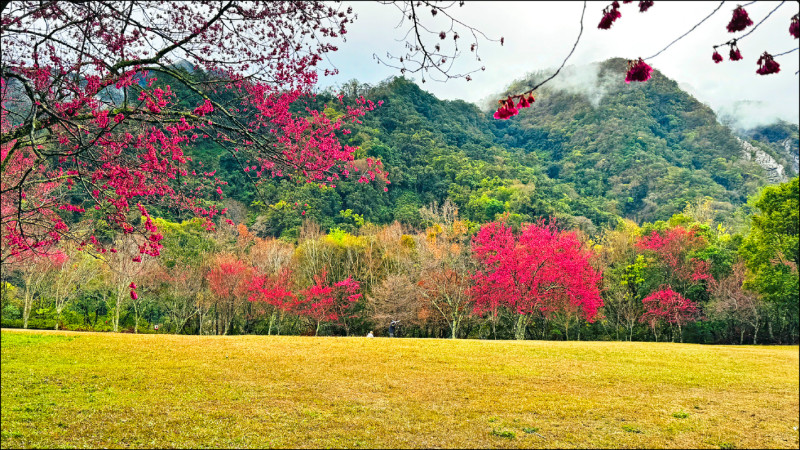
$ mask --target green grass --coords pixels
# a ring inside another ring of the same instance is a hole
[[[474,447],[543,448],[547,447],[798,448],[798,347],[709,346],[662,343],[495,341],[240,336],[224,337],[113,334],[2,330],[2,447]]]

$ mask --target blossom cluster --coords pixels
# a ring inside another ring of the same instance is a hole
[[[633,81],[643,82],[649,80],[651,76],[653,68],[644,62],[642,58],[637,59],[639,60],[628,60],[628,69],[626,75],[625,82],[629,83]]]
[[[529,94],[524,94],[519,96],[519,101],[515,106],[514,97],[510,96],[505,100],[499,101],[500,107],[495,112],[493,116],[496,119],[506,120],[519,113],[519,108],[528,108],[536,101],[532,92]]]
[[[761,75],[765,75],[772,74],[780,72],[780,65],[772,58],[774,57],[767,52],[764,52],[759,58],[757,62],[759,69],[757,69],[756,73]]]
[[[616,1],[614,1],[603,10],[603,16],[598,26],[599,29],[609,29],[615,21],[621,17],[621,13],[619,10],[620,4]],[[654,1],[639,1],[638,6],[640,12],[645,12],[654,5]],[[627,4],[632,3],[632,1],[623,1],[623,4]]]

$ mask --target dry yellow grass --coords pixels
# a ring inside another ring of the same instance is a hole
[[[2,330],[2,447],[603,447],[798,448],[798,347],[734,347],[660,343],[495,341],[240,336],[218,337],[107,334]]]

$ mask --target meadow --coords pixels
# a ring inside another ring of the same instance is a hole
[[[591,447],[728,448],[798,448],[798,347],[712,346],[670,343],[505,341],[274,336],[177,336],[2,330],[2,447],[350,447],[500,447],[504,448]]]

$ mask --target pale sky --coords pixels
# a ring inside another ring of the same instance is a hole
[[[767,123],[778,117],[794,123],[800,122],[800,96],[797,72],[800,59],[798,51],[775,59],[781,64],[781,73],[764,76],[755,74],[758,56],[765,51],[776,54],[797,48],[798,42],[788,32],[791,17],[798,12],[797,2],[787,1],[756,30],[739,44],[744,60],[729,62],[727,46],[719,49],[725,60],[717,65],[711,61],[712,46],[749,32],[729,33],[725,28],[737,3],[727,1],[718,12],[686,37],[648,63],[679,83],[699,100],[718,111],[735,111],[750,125]],[[579,31],[579,21],[583,2],[468,2],[461,8],[455,7],[450,10],[461,20],[494,38],[505,37],[505,45],[479,40],[482,62],[476,62],[468,50],[463,52],[462,67],[477,68],[484,64],[486,70],[472,75],[472,82],[459,79],[442,82],[428,81],[422,85],[420,74],[409,75],[425,90],[442,99],[460,99],[478,104],[502,91],[513,81],[535,71],[558,67],[571,48]],[[608,31],[597,29],[603,10],[610,2],[588,2],[582,39],[567,65],[597,62],[613,57],[634,58],[651,56],[691,28],[718,6],[719,2],[676,2],[656,1],[649,11],[640,13],[636,2],[621,5],[621,16]],[[353,78],[373,85],[393,75],[399,75],[399,71],[376,63],[372,55],[403,54],[402,38],[407,27],[395,29],[401,17],[396,7],[372,2],[346,2],[358,15],[358,19],[348,27],[347,42],[339,45],[339,51],[328,54],[330,62],[340,70],[339,75],[320,78],[321,86],[342,84]],[[745,8],[756,25],[781,2],[760,1]],[[462,31],[462,46],[468,47],[467,37]],[[423,11],[425,20],[434,20],[429,12]],[[431,26],[438,31],[441,26],[431,21]]]

